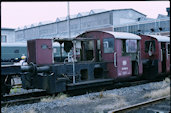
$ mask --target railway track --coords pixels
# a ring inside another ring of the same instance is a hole
[[[29,104],[37,102],[39,102],[41,99],[42,98],[46,96],[42,96],[40,97],[33,97],[22,99],[12,100],[4,102],[1,102],[1,105],[2,107],[5,106],[20,105],[23,104]]]
[[[141,113],[139,112],[144,113],[152,113],[150,112],[155,113],[169,113],[171,112],[170,109],[171,111],[170,106],[170,94],[169,96],[159,97],[161,98],[154,99],[147,101],[136,104],[121,108],[114,110],[108,111],[105,113]],[[159,106],[163,106],[161,107],[159,109]]]
[[[36,91],[38,92],[33,92],[21,94],[9,95],[3,96],[1,102],[1,106],[5,106],[9,105],[8,106],[24,104],[39,102],[41,99],[42,98],[49,96],[52,96],[52,94],[48,94],[44,91]],[[126,87],[138,85],[148,83],[153,81],[145,80],[141,80],[139,81],[132,81],[126,82],[120,83],[122,82],[117,82],[113,84],[110,85],[106,83],[106,80],[104,85],[102,82],[100,86],[97,86],[97,83],[93,88],[92,86],[88,88],[89,87],[83,88],[78,88],[80,89],[73,87],[75,88],[71,88],[71,85],[70,88],[71,89],[73,90],[69,90],[65,92],[63,92],[70,96],[75,96],[85,94],[88,92],[86,91],[97,92],[105,89],[106,90],[110,90],[110,89]],[[110,80],[109,83],[111,82]],[[57,95],[56,93],[55,95]]]
[[[40,99],[48,95],[46,93],[45,91],[35,91],[37,92],[32,92],[19,94],[7,95],[3,96],[1,102],[1,106],[6,106],[6,105],[10,106],[15,105],[25,104],[32,103],[40,101]]]

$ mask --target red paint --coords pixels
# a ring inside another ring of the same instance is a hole
[[[165,44],[165,48],[167,48],[167,44],[169,43],[163,42],[157,42],[159,41],[155,38],[150,36],[143,35],[140,35],[141,39],[142,37],[141,42],[141,57],[143,61],[145,59],[158,60],[158,73],[161,73],[162,72],[162,68],[161,53],[161,43]],[[148,53],[145,53],[145,41],[151,41],[149,40],[154,40],[155,42],[155,53],[154,51],[152,57],[151,55],[150,57]],[[169,56],[166,51],[165,53],[166,59],[165,66],[166,64],[166,72],[169,73],[170,71],[170,54]],[[168,56],[167,58],[167,54]]]
[[[162,71],[162,67],[161,56],[161,52],[159,52],[158,55],[159,56],[158,59],[159,60],[158,63],[158,73],[161,73]],[[161,48],[161,43],[159,43],[158,46],[158,48]]]
[[[111,34],[100,31],[92,31],[84,33],[84,38],[95,38],[100,40],[101,44],[101,51],[102,61],[107,62],[107,68],[109,72],[109,76],[113,78],[115,78],[125,76],[131,76],[132,74],[132,65],[130,56],[122,56],[122,43],[121,39],[117,39]],[[114,38],[114,52],[112,53],[104,53],[103,40],[104,39],[106,38]],[[114,66],[114,55],[115,51],[117,54],[116,53],[117,58],[117,67]],[[139,69],[139,73],[142,74],[142,63],[140,60]],[[140,51],[141,53],[141,50]]]
[[[27,42],[28,50],[28,55],[29,53],[28,59],[28,63],[32,62],[38,65],[52,64],[53,63],[52,50],[53,49],[52,46],[52,40],[50,39],[33,39],[35,40],[30,40]]]
[[[170,55],[169,53],[168,58],[166,62],[167,71],[169,74],[170,70]]]
[[[149,36],[144,35],[140,35],[141,39],[141,58],[144,59],[159,59],[159,44],[157,40],[157,39],[154,38]],[[153,40],[155,41],[155,53],[154,51],[152,56],[149,56],[148,51],[146,54],[145,49],[145,41],[150,41]]]
[[[124,57],[118,57],[117,62],[118,60],[118,64],[117,67],[118,73],[117,73],[119,77],[128,76],[132,75],[132,68],[130,58],[131,60],[130,56],[126,56]]]

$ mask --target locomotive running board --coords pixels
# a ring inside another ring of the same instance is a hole
[[[95,80],[85,81],[73,84],[74,83],[67,84],[67,90],[71,90],[85,88],[99,86],[104,85],[113,84],[114,80],[115,79],[97,79]]]
[[[21,74],[21,70],[20,66],[16,65],[1,65],[1,75],[12,75]]]

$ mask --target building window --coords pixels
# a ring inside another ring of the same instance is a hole
[[[18,50],[14,50],[14,53],[19,53],[19,50],[17,49]]]
[[[155,41],[145,41],[145,51],[146,53],[150,51],[153,52],[155,51]]]
[[[103,40],[104,53],[113,53],[114,51],[114,38],[107,38]]]
[[[7,42],[7,36],[6,35],[2,35],[1,38],[1,42]]]

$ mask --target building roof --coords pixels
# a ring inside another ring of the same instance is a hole
[[[148,16],[138,11],[131,8],[126,8],[128,9],[120,9],[110,10],[113,11],[117,11],[128,10],[132,10],[144,16]]]
[[[16,30],[13,28],[1,28],[1,30]]]
[[[158,35],[146,35],[149,36],[156,38],[159,42],[170,42],[170,37]]]
[[[93,9],[88,12],[81,12],[77,14],[71,15],[70,14],[70,19],[72,19],[86,16],[93,15],[95,14],[108,12],[115,11],[130,10],[132,10],[144,16],[146,16],[146,15],[139,12],[131,8],[127,8],[129,9],[116,9],[112,10],[98,9]],[[32,26],[31,25],[27,25],[25,28],[27,28],[34,27],[40,25],[38,26],[45,25],[53,23],[67,20],[67,16],[65,17],[59,17],[55,20],[57,21],[51,22],[53,21],[38,22],[40,23],[35,25],[34,23]],[[24,27],[21,27],[16,30],[20,30],[24,29]]]
[[[76,18],[90,15],[99,13],[107,11],[104,9],[92,9],[94,10],[90,10],[89,12],[81,12],[77,14],[71,15],[70,14],[70,19],[72,19]],[[67,20],[67,16],[65,17],[60,17],[56,19],[59,19],[60,21]]]
[[[152,21],[156,20],[152,18],[148,18],[142,17],[144,18],[140,18],[138,21],[140,22],[147,21]]]
[[[157,19],[166,18],[170,18],[166,15],[158,14],[158,15]]]
[[[104,12],[107,10],[103,9],[92,9],[91,11],[90,9],[89,15],[92,14]]]
[[[76,15],[77,14],[73,15],[70,15],[70,19],[73,19],[74,18],[87,16],[95,14],[108,12],[115,11],[129,10],[132,10],[144,16],[146,16],[146,15],[135,10],[131,8],[127,8],[129,9],[115,9],[111,10],[99,9],[93,9],[88,12],[81,12]],[[64,21],[64,18],[68,19],[66,18],[68,17],[60,17],[63,18]],[[78,15],[79,15],[79,16],[78,17]]]

